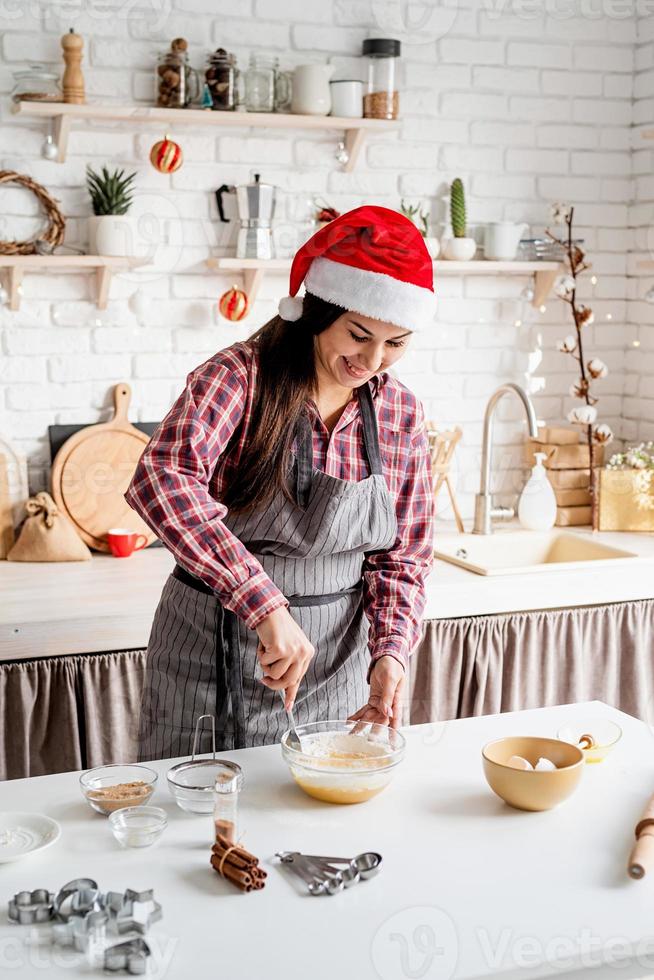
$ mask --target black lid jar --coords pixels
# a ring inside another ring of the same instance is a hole
[[[384,38],[364,39],[362,53],[367,62],[367,78],[364,99],[364,118],[397,119],[399,115],[398,62],[401,52],[401,44],[399,40]]]

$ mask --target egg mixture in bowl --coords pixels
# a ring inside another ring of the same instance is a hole
[[[302,743],[302,752],[296,751],[288,743],[288,731],[282,738],[282,753],[296,783],[311,797],[328,803],[349,804],[365,802],[378,794],[390,783],[394,770],[404,757],[405,739],[401,733],[383,725],[365,724],[358,733],[354,733],[359,723],[348,721],[324,721],[296,727]]]

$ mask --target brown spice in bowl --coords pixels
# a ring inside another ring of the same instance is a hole
[[[153,786],[141,780],[137,780],[88,790],[87,798],[100,805],[104,813],[110,813],[124,807],[140,805],[146,803],[153,791]]]

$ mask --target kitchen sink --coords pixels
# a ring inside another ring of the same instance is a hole
[[[496,532],[489,535],[458,534],[437,536],[434,556],[480,575],[515,575],[534,572],[544,572],[583,567],[588,563],[619,565],[638,557],[635,553],[599,542],[590,537],[558,530],[543,532],[520,531],[514,532]]]

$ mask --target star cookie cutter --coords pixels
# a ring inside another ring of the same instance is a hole
[[[112,925],[119,935],[134,931],[144,935],[153,923],[162,919],[162,905],[154,900],[153,889],[144,890],[139,892],[132,889],[126,889],[124,893],[116,892],[107,892],[104,898],[104,909],[108,914]],[[145,915],[135,915],[135,906],[146,906]]]
[[[37,889],[32,891],[23,890],[17,893],[8,903],[8,917],[10,921],[25,925],[49,921],[54,916],[54,894],[45,889]]]
[[[107,948],[104,953],[104,969],[113,972],[124,970],[131,974],[145,974],[147,966],[147,959],[150,954],[150,948],[143,938],[138,937]]]

